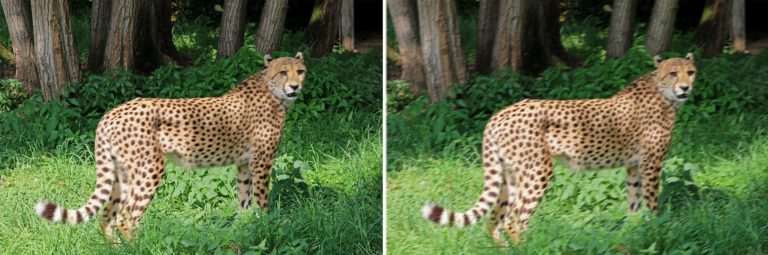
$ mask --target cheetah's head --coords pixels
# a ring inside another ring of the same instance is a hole
[[[268,82],[268,86],[270,90],[278,99],[286,101],[292,101],[296,99],[299,93],[302,88],[302,84],[305,77],[306,68],[303,61],[303,54],[299,52],[293,57],[283,57],[274,59],[268,54],[264,56],[264,62],[266,66],[266,71]]]
[[[676,102],[680,103],[685,101],[692,90],[693,83],[696,76],[696,68],[694,62],[694,58],[692,53],[688,53],[684,58],[674,58],[663,60],[658,55],[654,57],[654,62],[656,66],[656,75],[658,80],[657,87],[658,89],[665,98],[671,102]]]

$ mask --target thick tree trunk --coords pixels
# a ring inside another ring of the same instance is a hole
[[[455,2],[451,0],[426,0],[417,2],[418,6],[419,24],[422,51],[425,70],[426,83],[430,98],[434,102],[443,100],[450,90],[450,84],[463,83],[467,81],[467,72],[463,53],[460,42],[457,20],[458,15],[456,9]]]
[[[721,54],[724,46],[725,45],[730,34],[730,29],[731,19],[730,17],[732,4],[732,0],[715,0],[711,1],[708,1],[708,5],[705,8],[699,25],[694,35],[694,39],[702,48],[702,57],[706,58],[715,56]]]
[[[282,33],[283,33],[285,19],[288,8],[288,0],[270,0],[265,2],[265,6],[263,8],[255,42],[256,49],[263,54],[268,54],[276,50],[280,47]]]
[[[539,30],[535,34],[539,35],[542,47],[544,48],[544,56],[541,56],[542,60],[549,59],[547,66],[562,62],[563,63],[570,67],[574,67],[580,65],[580,61],[575,57],[566,51],[562,44],[560,30],[561,27],[559,19],[560,15],[560,0],[543,0],[539,2],[538,9],[538,18]]]
[[[151,41],[144,44],[153,61],[148,65],[144,71],[148,72],[153,70],[159,66],[172,62],[176,62],[181,65],[185,66],[191,64],[191,60],[185,56],[179,53],[173,42],[171,18],[171,1],[145,0],[151,3],[144,6],[149,6],[150,23],[148,24],[149,28]]]
[[[65,0],[31,0],[33,28],[35,36],[35,46],[37,53],[37,62],[43,98],[46,101],[58,98],[64,90],[64,84],[71,82],[76,82],[80,81],[80,76],[79,61],[73,42],[70,21],[68,2]]]
[[[340,35],[342,47],[350,51],[354,51],[355,46],[354,43],[354,13],[354,0],[342,0],[341,13],[341,26]]]
[[[340,19],[340,14],[341,0],[316,0],[312,16],[306,30],[305,41],[309,43],[313,56],[323,56],[331,53],[334,44],[337,38]]]
[[[499,7],[500,5],[499,0],[485,0],[480,2],[478,21],[477,42],[477,52],[475,68],[479,74],[487,74],[491,72],[492,49],[494,45],[494,39],[496,32],[496,26],[498,25],[499,13]]]
[[[499,17],[492,50],[490,65],[493,71],[503,68],[511,68],[519,72],[529,74],[538,74],[550,66],[562,63],[572,67],[580,64],[578,59],[567,52],[563,46],[560,37],[560,8],[558,0],[511,0],[502,1],[497,9]]]
[[[496,32],[494,38],[494,45],[492,50],[491,67],[494,71],[503,68],[511,68],[516,70],[520,70],[522,66],[523,35],[524,23],[523,21],[528,14],[526,7],[529,1],[523,0],[509,0],[502,1],[499,7],[499,11],[498,24],[496,28]]]
[[[122,67],[131,70],[135,70],[135,60],[136,52],[139,48],[137,40],[138,40],[139,19],[142,18],[140,13],[142,1],[112,1],[110,8],[109,13],[95,13],[91,15],[107,15],[111,18],[107,31],[100,36],[104,37],[105,41],[103,58],[99,66],[91,70],[93,73],[100,73],[111,68]],[[110,0],[100,0],[104,2]],[[102,10],[103,8],[93,10]],[[97,0],[93,3],[96,5]],[[93,44],[91,47],[97,46]]]
[[[421,49],[421,45],[419,41],[417,27],[418,29],[418,21],[416,15],[416,6],[415,2],[408,0],[388,0],[387,3],[395,31],[398,42],[402,71],[400,79],[409,83],[412,95],[420,95],[425,88],[425,81]]]
[[[742,52],[746,52],[746,46],[745,23],[745,0],[733,0],[732,15],[732,34],[733,46],[735,50]]]
[[[16,68],[15,79],[22,83],[25,92],[30,93],[40,89],[40,85],[38,75],[36,63],[36,57],[32,33],[32,22],[29,2],[24,0],[0,0],[8,27],[12,43],[14,60]]]
[[[653,55],[656,55],[668,50],[671,42],[678,6],[678,0],[656,0],[653,7],[650,23],[646,35],[646,40],[645,42],[646,50]]]
[[[137,0],[133,1],[123,0],[116,1],[98,0],[93,0],[91,26],[91,45],[88,66],[93,73],[100,73],[108,69],[120,67],[141,73],[146,73],[150,72],[159,66],[174,61],[182,65],[189,65],[189,59],[179,53],[173,44],[171,32],[170,1]]]
[[[242,47],[244,39],[244,33],[246,9],[247,0],[225,0],[223,12],[220,27],[220,33],[216,58],[220,59],[232,56]]]
[[[606,57],[610,59],[619,57],[624,55],[632,45],[637,0],[614,0],[613,5],[613,10],[611,15],[608,41]]]
[[[87,69],[92,72],[99,73],[105,71],[102,69],[103,65],[105,51],[107,44],[107,36],[110,30],[110,12],[113,0],[92,0],[90,40],[90,45],[87,63]]]

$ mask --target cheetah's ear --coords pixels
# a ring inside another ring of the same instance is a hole
[[[274,59],[270,56],[272,55],[267,54],[265,55],[264,56],[264,65],[267,66],[268,66],[268,64]]]
[[[653,58],[654,62],[654,66],[657,67],[658,67],[658,66],[663,60],[660,55],[655,55]]]
[[[299,52],[293,57],[301,61],[303,61],[303,53],[301,52]]]
[[[685,59],[690,61],[693,62],[694,62],[694,58],[693,54],[689,52],[685,57]]]

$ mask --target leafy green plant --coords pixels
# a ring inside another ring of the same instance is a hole
[[[20,104],[22,100],[26,98],[26,94],[22,90],[22,84],[14,79],[9,79],[5,80],[0,80],[0,112],[5,112],[15,108]]]

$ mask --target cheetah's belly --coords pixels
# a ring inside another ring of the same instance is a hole
[[[253,155],[253,148],[247,144],[233,139],[219,138],[202,139],[194,138],[182,138],[172,139],[168,137],[163,138],[163,132],[160,133],[162,150],[166,157],[176,164],[186,169],[205,167],[226,166],[226,165],[239,164],[249,162]]]
[[[589,170],[597,170],[621,167],[630,165],[637,161],[636,156],[638,154],[633,147],[621,142],[607,138],[602,138],[595,142],[591,143],[583,143],[579,140],[565,141],[561,140],[557,140],[555,136],[548,135],[547,139],[554,161],[576,171]]]

